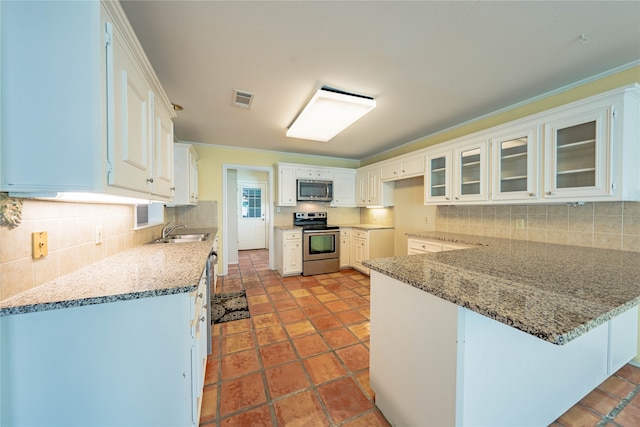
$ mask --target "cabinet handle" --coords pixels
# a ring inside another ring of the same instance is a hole
[[[529,193],[530,198],[531,197],[534,197],[536,195],[533,193]]]
[[[553,194],[552,193],[551,191],[548,191],[544,194],[549,195]]]
[[[171,187],[170,190],[175,191],[176,189],[176,187]]]
[[[445,197],[445,200],[449,200],[449,197]]]
[[[455,197],[455,200],[459,200],[459,197]]]
[[[199,293],[198,296],[199,298],[203,298],[203,293]]]
[[[400,171],[403,173],[405,173],[405,170]]]
[[[206,319],[205,316],[202,316],[200,319],[200,321],[205,322]]]
[[[149,178],[148,180],[147,178],[147,182],[152,183],[154,182],[153,178]]]

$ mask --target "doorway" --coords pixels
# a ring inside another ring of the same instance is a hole
[[[222,192],[223,207],[222,212],[222,237],[221,241],[222,251],[220,275],[228,275],[228,265],[239,263],[238,251],[240,250],[239,241],[240,214],[242,207],[242,194],[239,189],[241,183],[262,183],[266,186],[261,192],[261,202],[265,206],[260,208],[260,216],[264,213],[264,231],[265,244],[261,247],[269,249],[269,269],[275,269],[274,249],[271,243],[274,237],[273,232],[273,216],[270,212],[275,203],[274,196],[274,188],[273,167],[267,167],[227,164],[223,164],[222,181],[223,179]],[[255,209],[251,215],[256,215]]]
[[[238,250],[264,249],[267,248],[266,206],[267,182],[249,181],[238,181],[238,191],[237,200],[239,200],[237,213],[238,215]]]

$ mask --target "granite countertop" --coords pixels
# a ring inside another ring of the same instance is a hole
[[[350,228],[354,228],[366,230],[385,229],[394,229],[394,226],[390,226],[371,224],[348,224],[346,225],[340,225],[340,227]]]
[[[132,248],[63,276],[0,302],[0,316],[35,312],[150,297],[188,292],[197,288],[217,232],[217,228],[179,229],[173,234],[211,233],[207,241],[175,244],[145,244]]]
[[[302,230],[302,227],[300,226],[288,225],[282,225],[278,226],[274,226],[275,229],[283,230],[287,231],[288,230]]]
[[[415,232],[406,236],[478,245],[474,248],[425,254],[369,260],[363,263],[374,270],[468,309],[558,345],[566,343],[640,303],[640,253],[592,248],[436,232]]]

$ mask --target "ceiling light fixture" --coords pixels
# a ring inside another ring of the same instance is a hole
[[[286,132],[287,137],[327,142],[377,106],[374,98],[349,93],[322,86],[314,95]]]

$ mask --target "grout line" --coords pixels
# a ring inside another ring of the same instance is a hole
[[[614,421],[615,417],[621,412],[640,391],[640,385],[636,385],[634,389],[625,397],[606,415],[602,419],[597,425],[596,427],[602,427],[606,426],[609,422]]]

